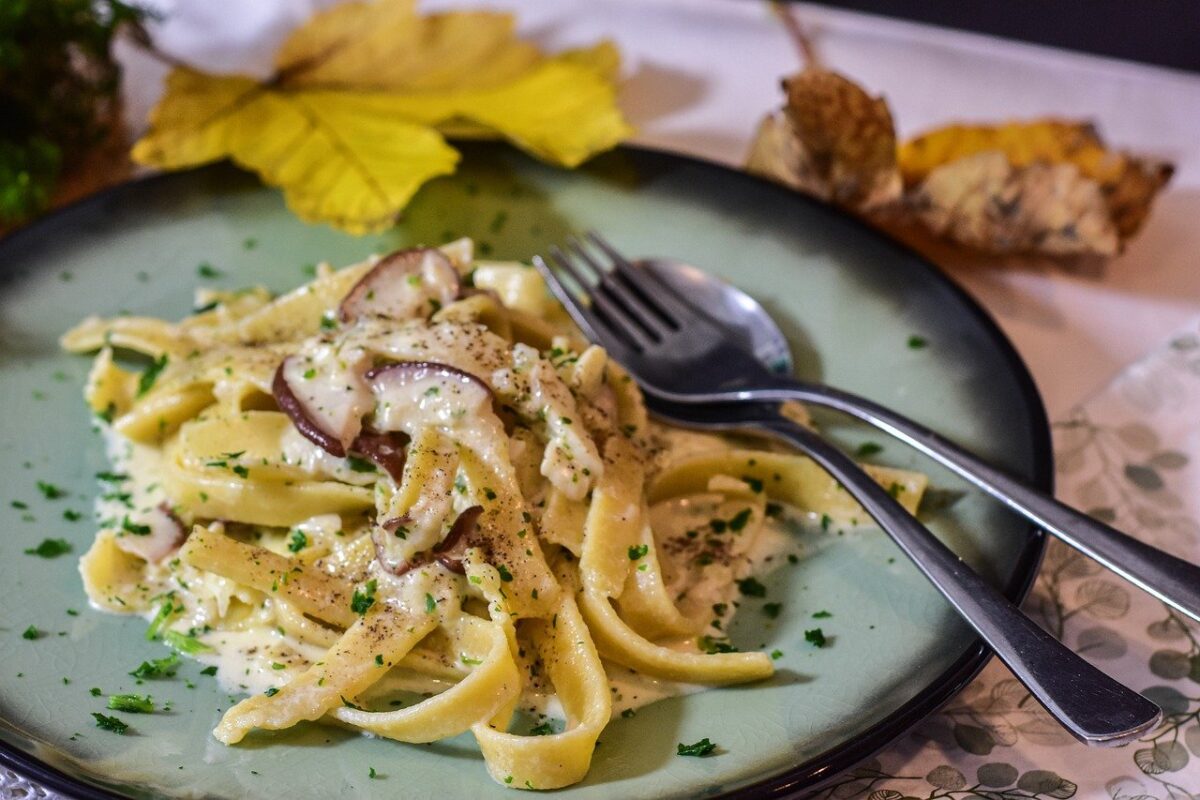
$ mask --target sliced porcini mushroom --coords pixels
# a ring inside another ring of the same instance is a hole
[[[397,485],[401,481],[407,454],[406,448],[410,438],[402,432],[387,432],[363,431],[355,439],[350,448],[351,452],[360,454],[385,471]]]
[[[410,521],[404,516],[381,521],[378,525],[376,533],[373,537],[376,558],[383,569],[398,577],[414,569],[430,563],[435,560],[448,570],[460,574],[465,574],[463,561],[467,548],[478,544],[478,519],[484,508],[477,505],[468,508],[459,514],[443,539],[429,551],[417,553],[406,559],[399,559],[389,552],[389,546],[397,538],[397,533]],[[384,535],[378,535],[379,530],[383,531]]]
[[[403,544],[401,532],[410,521],[408,517],[403,516],[380,521],[372,532],[372,538],[376,559],[383,569],[397,577],[428,562],[428,557],[418,553],[406,558],[394,552]]]
[[[156,508],[143,512],[134,520],[125,525],[114,542],[120,549],[137,556],[151,563],[156,563],[179,547],[187,537],[187,530],[183,523],[166,502],[159,504]]]
[[[291,420],[298,431],[305,437],[332,455],[340,458],[346,455],[346,444],[354,441],[361,429],[362,417],[370,404],[369,396],[352,369],[331,373],[315,365],[314,361],[303,356],[293,355],[284,359],[276,370],[272,383],[272,392],[278,406]]]
[[[384,430],[398,430],[430,424],[451,426],[491,408],[493,397],[490,387],[481,379],[467,372],[443,363],[416,361],[390,364],[366,372],[365,380],[376,397],[375,412],[376,426]]]
[[[463,560],[468,547],[478,544],[479,518],[483,511],[482,506],[476,505],[464,510],[453,523],[445,538],[433,549],[436,560],[450,571],[465,575]]]
[[[458,298],[461,288],[459,275],[450,259],[440,250],[429,248],[413,248],[394,252],[380,259],[343,298],[338,310],[339,319],[343,322],[351,322],[363,316],[375,316],[401,320],[427,316]]]

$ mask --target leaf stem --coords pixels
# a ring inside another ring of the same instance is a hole
[[[814,48],[810,37],[787,3],[780,0],[771,0],[771,10],[781,22],[797,50],[800,56],[803,69],[808,70],[821,69],[821,63]]]

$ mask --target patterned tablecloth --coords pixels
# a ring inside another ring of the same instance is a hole
[[[1163,725],[1140,741],[1116,750],[1084,747],[1063,731],[996,660],[958,697],[910,735],[820,792],[820,800],[901,800],[905,798],[960,800],[1011,800],[1035,798],[1110,798],[1114,800],[1200,800],[1200,627],[1069,548],[1053,542],[1026,609],[1050,631],[1101,668],[1156,701],[1166,713]],[[1149,356],[1123,371],[1109,386],[1054,424],[1060,498],[1179,556],[1200,559],[1200,345],[1200,319]],[[0,800],[58,797],[0,768]]]
[[[1097,666],[1158,703],[1164,709],[1163,725],[1139,741],[1115,750],[1084,747],[1062,730],[999,662],[995,660],[961,695],[910,735],[818,794],[820,798],[891,800],[910,798],[961,800],[1015,800],[1019,798],[1110,798],[1114,800],[1192,800],[1200,797],[1200,626],[1064,545],[1052,542],[1026,609],[1042,625]],[[1124,370],[1103,390],[1053,425],[1060,498],[1150,543],[1187,559],[1200,557],[1200,327],[1198,320],[1150,355]]]

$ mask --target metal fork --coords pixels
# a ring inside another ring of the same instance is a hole
[[[550,256],[575,285],[574,290],[539,256],[533,262],[559,300],[589,338],[607,349],[646,388],[648,409],[666,421],[689,427],[757,432],[795,446],[835,476],[1052,715],[1076,737],[1087,744],[1118,745],[1136,738],[1159,723],[1162,713],[1156,705],[1100,672],[1036,625],[940,541],[842,451],[780,413],[776,398],[767,402],[681,403],[664,399],[654,388],[660,385],[677,394],[709,391],[715,383],[727,389],[740,383],[727,364],[744,365],[755,357],[725,334],[723,328],[694,309],[660,281],[623,258],[594,233],[588,236],[615,264],[607,269],[578,239],[569,240],[569,252],[552,247]]]

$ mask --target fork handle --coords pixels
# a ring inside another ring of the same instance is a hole
[[[868,476],[849,456],[804,427],[780,416],[757,423],[760,430],[799,448],[836,478],[878,523],[1050,713],[1077,738],[1085,743],[1113,746],[1133,740],[1159,723],[1162,713],[1155,704],[1101,672],[1044,631],[990,585],[903,508],[885,489]]]
[[[839,410],[899,438],[945,466],[1051,534],[1085,554],[1157,598],[1194,619],[1200,620],[1200,567],[1155,548],[1056,500],[997,469],[973,454],[913,420],[864,398],[833,388],[789,381],[780,387],[754,393],[755,399],[798,400]]]

